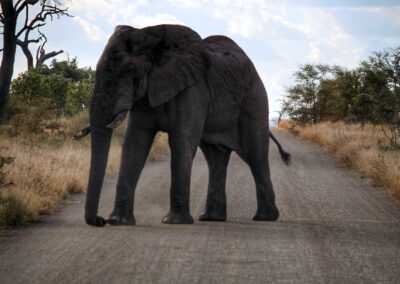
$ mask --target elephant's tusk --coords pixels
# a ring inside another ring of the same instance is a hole
[[[86,136],[91,132],[90,127],[90,123],[86,128],[82,129],[79,133],[75,134],[71,139],[73,140],[77,140],[81,139],[81,138]]]
[[[123,121],[126,118],[128,111],[126,111],[119,113],[114,119],[114,120],[105,127],[109,128],[115,128],[119,126]]]

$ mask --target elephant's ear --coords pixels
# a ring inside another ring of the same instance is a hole
[[[158,58],[149,73],[148,90],[148,98],[151,107],[155,107],[168,101],[187,88],[193,85],[204,77],[209,64],[202,40],[199,38],[195,40],[192,37],[191,42],[184,39],[180,42],[173,44],[161,41],[158,47]]]

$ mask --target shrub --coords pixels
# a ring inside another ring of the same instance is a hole
[[[5,169],[6,165],[13,165],[14,157],[5,157],[0,155],[0,229],[4,229],[10,226],[26,222],[27,216],[26,207],[17,196],[13,193],[6,190],[10,187],[14,185],[13,181],[8,177],[8,173]]]
[[[12,192],[5,192],[0,189],[0,229],[4,229],[12,226],[25,223],[27,220],[27,212],[25,204]]]

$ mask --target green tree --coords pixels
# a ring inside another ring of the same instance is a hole
[[[352,99],[352,107],[350,111],[358,120],[361,124],[361,128],[363,129],[366,122],[369,121],[373,121],[373,115],[375,103],[374,99],[372,95],[368,93],[360,93]]]
[[[317,108],[318,117],[318,121],[335,121],[343,119],[342,109],[344,103],[340,93],[337,88],[337,84],[336,79],[326,79],[321,81],[321,85],[317,95],[318,95]]]
[[[318,95],[321,89],[322,83],[326,78],[330,70],[329,65],[318,65],[307,64],[303,65],[300,65],[299,69],[294,75],[296,84],[294,86],[287,88],[287,98],[289,103],[288,114],[295,122],[302,124],[310,123],[314,124],[318,122],[321,115],[318,109]]]
[[[400,134],[400,47],[387,49],[381,52],[375,52],[366,60],[361,62],[359,67],[354,70],[347,70],[339,66],[318,65],[306,64],[300,66],[298,71],[294,75],[296,84],[288,88],[285,100],[284,110],[294,122],[303,124],[308,123],[315,123],[325,120],[330,120],[334,121],[345,118],[351,114],[357,117],[363,128],[366,122],[380,124],[385,135],[389,139],[391,144],[397,147]]]
[[[81,82],[86,79],[89,83],[94,83],[95,73],[90,67],[86,68],[80,68],[78,67],[78,63],[76,58],[72,58],[74,59],[69,59],[65,61],[59,61],[53,60],[51,64],[50,72],[58,74],[66,78],[71,79],[71,81],[75,83],[80,82]]]
[[[0,122],[4,117],[9,98],[10,87],[13,74],[16,49],[19,45],[27,58],[28,68],[33,68],[33,57],[31,52],[28,47],[30,43],[37,43],[44,41],[38,48],[36,57],[37,61],[36,66],[40,66],[48,59],[64,51],[54,51],[49,53],[45,53],[44,46],[47,40],[44,34],[40,32],[39,28],[46,25],[48,18],[60,17],[68,14],[66,8],[60,8],[60,1],[56,0],[20,0],[16,1],[8,0],[2,0],[0,3],[1,8],[0,13],[0,27],[3,40],[3,47],[0,52],[3,52],[0,69]],[[36,15],[32,16],[29,11],[30,7],[35,6],[40,6],[40,10]],[[37,32],[36,36],[31,37],[33,31]],[[22,23],[22,26],[17,25],[18,21]]]
[[[68,94],[66,98],[65,107],[65,111],[70,114],[75,114],[80,112],[80,111],[88,108],[90,103],[90,99],[93,92],[93,88],[94,86],[93,82],[89,79],[84,79],[81,82],[73,83],[72,82],[69,86]]]
[[[373,97],[374,101],[374,107],[371,122],[382,125],[382,130],[392,145],[397,145],[400,134],[400,90],[399,79],[398,77],[400,73],[399,66],[400,57],[399,54],[399,48],[395,49],[390,49],[383,52],[376,52],[367,60],[362,62],[359,71],[361,75],[361,91]]]
[[[41,67],[30,69],[19,76],[12,82],[11,89],[11,96],[17,100],[24,103],[27,106],[37,106],[41,105],[45,102],[51,104],[48,106],[55,110],[58,115],[59,115],[63,112],[68,91],[70,80],[56,73],[52,73],[48,75],[44,74],[47,68],[42,69]]]
[[[400,46],[396,48],[390,48],[380,52],[374,52],[372,56],[369,57],[368,61],[363,64],[372,69],[383,78],[384,78],[386,82],[385,86],[376,93],[377,106],[376,111],[376,119],[381,123],[383,132],[392,145],[398,146],[398,140],[400,136]],[[386,132],[384,124],[389,128],[389,133]]]
[[[45,106],[53,110],[58,116],[64,113],[71,115],[75,114],[88,107],[94,84],[94,71],[89,68],[79,68],[76,59],[64,61],[53,60],[49,67],[45,65],[31,69],[19,75],[12,83],[11,90],[12,102],[8,111],[7,117],[9,118],[24,106],[25,108],[41,106]]]
[[[337,119],[343,119],[351,114],[351,110],[353,102],[353,98],[355,98],[359,93],[360,84],[359,77],[357,70],[347,70],[339,66],[334,66],[333,69],[335,85],[335,88],[337,95]]]

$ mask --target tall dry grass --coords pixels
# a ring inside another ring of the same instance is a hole
[[[15,157],[14,161],[3,166],[2,171],[7,181],[0,184],[0,227],[36,220],[40,214],[50,214],[56,209],[58,204],[70,194],[84,192],[87,186],[90,160],[90,138],[87,137],[79,141],[71,141],[69,138],[74,131],[86,125],[81,123],[84,119],[80,117],[74,117],[79,122],[61,121],[62,126],[58,132],[44,133],[35,136],[25,137],[16,136],[10,137],[0,132],[0,157]],[[123,127],[114,134],[110,150],[107,168],[107,175],[116,173],[119,169],[121,150],[121,142],[124,131]],[[153,160],[167,153],[169,149],[167,133],[159,133],[156,137],[148,159]],[[17,221],[14,213],[17,209],[15,204],[22,208]],[[81,125],[76,128],[76,124]]]
[[[347,125],[342,122],[326,122],[311,126],[299,127],[301,126],[294,126],[288,121],[282,121],[279,125],[280,128],[284,129],[305,140],[311,141],[321,146],[332,154],[341,163],[359,172],[362,176],[368,178],[376,186],[384,187],[389,194],[395,196],[400,200],[400,151],[392,148],[379,127],[375,127],[371,125],[366,125],[363,130],[358,124]]]

